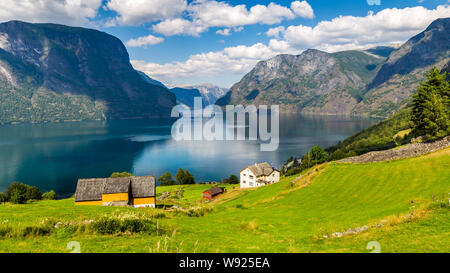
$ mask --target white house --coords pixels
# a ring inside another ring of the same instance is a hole
[[[256,164],[247,167],[240,172],[240,188],[247,188],[258,187],[266,185],[275,183],[280,181],[280,171],[274,169],[269,163],[265,162],[264,163]]]

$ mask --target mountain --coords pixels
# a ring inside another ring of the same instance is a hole
[[[169,117],[171,109],[175,104],[175,96],[162,87],[144,81],[132,67],[125,47],[120,40],[115,37],[96,30],[52,24],[33,24],[16,21],[0,23],[0,123],[65,121],[70,120],[150,118]]]
[[[177,86],[168,90],[176,95],[177,101],[188,106],[193,107],[194,97],[202,97],[204,106],[210,105],[215,103],[218,99],[225,95],[228,90],[225,88],[220,87],[210,84],[206,83],[201,85],[185,85]]]
[[[407,105],[418,84],[425,79],[425,73],[434,66],[442,68],[449,62],[450,50],[449,31],[450,33],[450,18],[435,20],[426,30],[410,39],[400,47],[392,46],[377,47],[358,51],[348,51],[333,53],[328,53],[312,49],[306,51],[299,55],[280,55],[266,61],[259,62],[241,81],[235,84],[225,96],[218,100],[217,105],[236,104],[269,104],[279,104],[282,111],[297,111],[305,113],[359,115],[382,117],[386,117]]]
[[[207,83],[199,85],[176,85],[172,88],[167,87],[162,83],[154,79],[153,79],[143,72],[137,71],[142,78],[146,81],[152,84],[161,86],[167,89],[171,92],[175,94],[178,103],[184,104],[190,107],[193,107],[194,97],[203,97],[203,105],[209,105],[213,104],[220,98],[225,95],[228,89],[216,86],[212,84]]]
[[[201,94],[206,105],[215,104],[218,99],[222,97],[228,92],[228,88],[219,87],[212,84],[206,83],[199,85],[191,85],[181,86],[181,87],[189,89],[197,89]]]
[[[268,104],[279,104],[283,111],[298,111],[310,113],[331,114],[348,114],[361,100],[365,86],[370,83],[385,60],[385,58],[360,51],[349,51],[334,53],[328,53],[312,49],[308,49],[300,55],[279,55],[266,61],[259,62],[254,69],[247,74],[241,81],[231,87],[229,92],[217,102],[218,105],[235,104],[253,104],[257,105]]]
[[[142,79],[151,84],[163,87],[167,89],[167,87],[161,82],[151,78],[143,72],[139,71],[136,70],[136,72],[140,75]]]
[[[405,106],[416,89],[419,83],[425,79],[425,73],[433,67],[443,68],[450,61],[450,38],[448,34],[450,31],[450,18],[435,20],[426,30],[410,39],[404,44],[390,54],[386,62],[382,67],[372,82],[368,87],[363,97],[363,101],[354,109],[355,113],[364,113],[374,116],[385,116],[390,114]]]
[[[186,105],[192,108],[194,105],[194,98],[197,97],[202,97],[202,94],[200,93],[198,89],[191,89],[175,87],[168,90],[173,93],[174,93],[177,99],[177,103]],[[203,105],[206,105],[204,101],[203,100]]]

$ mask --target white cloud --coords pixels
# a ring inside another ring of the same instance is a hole
[[[241,26],[237,27],[235,27],[231,29],[231,28],[220,29],[216,31],[216,35],[217,34],[225,36],[229,36],[231,35],[231,31],[238,32],[242,31],[244,28]]]
[[[153,22],[166,19],[170,19],[181,14],[187,8],[187,4],[186,0],[110,0],[106,5],[107,9],[117,12],[118,16],[115,18],[118,23],[124,25],[138,25],[149,22]]]
[[[140,37],[136,39],[131,39],[124,44],[129,47],[145,47],[149,45],[153,45],[161,43],[165,40],[161,37],[157,37],[150,34],[150,35],[142,37]]]
[[[228,28],[237,27],[241,27],[245,25],[260,24],[270,25],[279,23],[286,19],[292,19],[298,16],[307,18],[311,18],[312,9],[306,1],[301,2],[297,1],[290,3],[293,9],[273,3],[266,5],[257,5],[253,6],[248,9],[246,5],[239,5],[233,6],[225,2],[220,2],[212,0],[197,0],[188,5],[186,10],[187,18],[168,18],[160,22],[153,26],[154,31],[168,36],[182,34],[196,36],[212,27],[224,27]],[[228,33],[222,30],[218,34]]]
[[[280,27],[270,28],[266,33],[266,35],[270,37],[273,37],[278,38],[281,32],[282,34],[285,30],[286,29],[282,26],[278,26]]]
[[[152,28],[154,32],[162,34],[166,36],[169,36],[182,34],[194,36],[199,36],[199,34],[205,31],[207,27],[201,25],[195,24],[185,19],[181,18],[175,18],[177,19],[166,20],[159,23],[153,26]]]
[[[191,56],[185,62],[175,62],[164,64],[149,63],[144,61],[132,61],[133,66],[137,69],[143,71],[159,80],[166,82],[178,81],[182,82],[194,77],[217,77],[225,75],[242,75],[250,71],[258,61],[268,59],[280,54],[298,54],[308,48],[315,48],[330,52],[352,49],[383,44],[391,44],[397,42],[403,42],[422,31],[435,19],[443,17],[450,17],[450,6],[438,6],[435,10],[430,10],[420,7],[397,9],[386,9],[376,13],[369,13],[366,17],[341,16],[329,21],[322,21],[314,27],[302,26],[290,26],[286,28],[281,27],[269,29],[266,34],[275,37],[280,34],[281,38],[271,39],[267,45],[259,43],[249,46],[243,45],[225,48],[221,51],[196,54]]]
[[[102,0],[85,0],[81,1],[67,0],[16,0],[12,1],[6,0],[2,0],[0,3],[0,22],[12,20],[21,20],[31,22],[48,22],[72,25],[77,25],[86,23],[91,18],[95,17],[101,4]]]
[[[323,21],[319,23],[314,27],[300,25],[287,27],[282,33],[284,38],[292,47],[300,49],[315,48],[327,51],[334,51],[368,46],[378,44],[387,44],[406,40],[425,29],[431,22],[439,18],[446,17],[450,17],[450,7],[446,5],[440,6],[433,10],[429,10],[423,7],[418,7],[399,9],[395,8],[391,9],[385,9],[377,13],[370,12],[367,16],[363,17],[347,16],[342,16],[335,18],[330,21]],[[269,34],[274,34],[273,30]]]
[[[296,14],[301,17],[310,19],[314,18],[314,12],[311,6],[305,1],[295,1],[291,3],[291,8],[294,12]]]
[[[259,42],[251,46],[242,46],[228,47],[221,51],[196,54],[189,57],[189,59],[183,62],[175,62],[164,64],[160,64],[136,60],[132,61],[132,64],[136,70],[145,72],[153,78],[166,82],[172,82],[175,80],[183,81],[193,77],[208,77],[220,75],[225,73],[232,74],[243,74],[250,71],[254,67],[259,60],[271,58],[282,53],[299,53],[293,51],[286,43],[273,40],[267,46]]]
[[[223,36],[227,36],[231,35],[231,29],[227,28],[225,29],[221,29],[216,31],[216,34],[223,35]]]

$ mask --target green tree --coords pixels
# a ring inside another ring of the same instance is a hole
[[[170,172],[168,171],[167,171],[158,178],[158,180],[161,184],[162,186],[175,185],[176,183],[177,182],[173,180]]]
[[[187,170],[185,170],[185,183],[183,184],[195,184],[195,180],[193,174],[192,174]]]
[[[417,94],[413,95],[413,101],[412,120],[414,124],[413,132],[415,136],[425,136],[426,139],[431,140],[444,136],[450,133],[450,117],[449,90],[450,88],[449,83],[446,79],[446,73],[441,74],[437,68],[432,68],[427,74],[427,81],[421,83],[417,90]]]
[[[312,147],[309,153],[311,157],[311,159],[315,161],[322,162],[326,161],[327,157],[327,153],[320,147],[319,146],[316,146]]]
[[[175,176],[175,178],[178,182],[178,183],[182,185],[187,184],[195,184],[195,180],[193,175],[187,170],[182,170],[184,169],[180,168]]]
[[[301,168],[304,169],[314,166],[314,165],[322,163],[326,161],[328,156],[326,152],[320,147],[319,146],[315,146],[311,148],[311,149],[302,159]]]
[[[42,198],[42,192],[37,187],[33,186],[27,186],[26,197],[27,200],[41,200]]]
[[[6,193],[0,192],[0,203],[2,204],[8,201]]]
[[[174,176],[175,178],[178,182],[178,184],[184,184],[185,178],[185,173],[183,169],[181,168],[179,168],[175,176]]]
[[[228,182],[231,184],[239,184],[239,178],[235,175],[234,174],[229,177]]]
[[[28,186],[20,182],[13,182],[13,183],[9,185],[6,191],[7,199],[11,202],[15,204],[22,204],[26,202],[27,200],[27,190]]]
[[[134,176],[134,175],[128,172],[113,172],[110,177],[113,178],[128,177]]]
[[[51,190],[52,191],[47,192],[42,195],[42,199],[47,200],[56,200],[57,198],[57,193],[56,195],[55,191]]]

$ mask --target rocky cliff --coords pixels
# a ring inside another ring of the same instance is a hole
[[[171,108],[175,105],[175,96],[162,87],[144,81],[132,67],[125,47],[118,38],[96,30],[52,24],[33,24],[15,21],[0,24],[0,107],[0,122],[39,122],[92,119],[116,119],[169,117]]]
[[[230,104],[257,105],[266,104],[270,105],[279,104],[283,111],[298,111],[304,113],[358,115],[381,117],[386,117],[407,105],[418,84],[425,79],[425,73],[434,66],[442,68],[450,61],[450,18],[436,20],[423,32],[413,37],[400,47],[386,46],[381,46],[366,50],[329,53],[311,49],[304,52],[300,55],[280,55],[266,61],[259,62],[240,82],[236,83],[224,97],[218,100],[217,104],[222,105]]]

